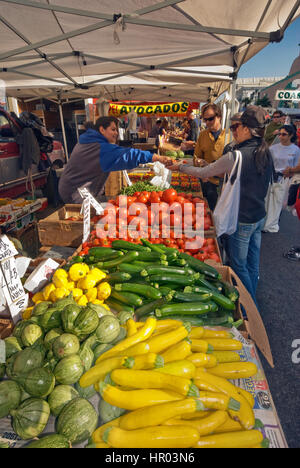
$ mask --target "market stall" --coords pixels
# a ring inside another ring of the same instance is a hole
[[[257,323],[250,331],[259,346],[261,329],[251,298],[239,281],[237,287],[232,284],[233,272],[227,267],[211,266],[175,248],[146,241],[134,243],[123,240],[114,240],[109,247],[80,247],[66,265],[54,265],[50,279],[33,272],[24,284],[35,284],[29,305],[9,336],[5,327],[2,334],[6,357],[5,363],[0,365],[1,373],[0,392],[0,439],[2,446],[42,448],[92,447],[97,448],[164,448],[157,435],[165,433],[167,448],[242,447],[287,447],[254,342],[249,340],[249,332],[241,315],[240,304],[247,304],[249,323]],[[6,256],[15,253],[5,238],[1,241],[6,243]],[[26,415],[37,415],[28,426]],[[27,394],[21,395],[22,387]]]
[[[85,446],[103,448],[161,447],[156,435],[161,431],[168,440],[168,447],[185,448],[209,446],[256,447],[285,447],[286,443],[256,351],[256,345],[273,365],[269,344],[261,318],[249,294],[228,268],[205,262],[186,252],[186,248],[148,240],[133,242],[123,238],[110,239],[107,245],[99,245],[92,229],[90,238],[83,245],[79,239],[77,253],[63,265],[56,264],[46,269],[44,264],[27,279],[31,285],[27,295],[14,266],[16,250],[1,236],[1,279],[9,312],[15,321],[0,327],[0,441],[6,446],[58,447]],[[17,93],[19,76],[31,77],[26,86],[34,86],[33,95],[37,95],[38,83],[32,84],[32,78],[49,87],[46,95],[57,100],[62,112],[62,98],[93,96],[93,85],[117,98],[154,99],[167,100],[171,93],[174,99],[198,99],[202,90],[203,101],[212,100],[220,94],[222,85],[231,86],[231,99],[235,103],[235,80],[241,65],[269,43],[281,40],[286,28],[299,13],[299,1],[254,2],[247,4],[233,0],[217,8],[214,2],[196,1],[126,2],[126,11],[119,12],[121,2],[89,2],[90,10],[80,10],[75,2],[64,2],[64,6],[12,0],[1,2],[3,42],[0,53],[2,67],[0,75],[11,87],[11,93]],[[145,81],[140,88],[131,85],[136,76]],[[125,74],[128,79],[127,86],[118,88]],[[144,427],[150,412],[152,426]],[[247,320],[241,314],[241,304],[247,312]],[[103,56],[99,56],[99,41],[103,46]],[[145,41],[145,27],[151,40]],[[162,406],[164,411],[155,411],[155,406]],[[184,398],[186,407],[178,404]],[[197,301],[191,300],[196,293]]]

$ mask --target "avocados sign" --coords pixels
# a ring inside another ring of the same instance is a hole
[[[292,90],[278,90],[276,93],[276,95],[275,100],[288,101],[300,101],[300,90],[294,90],[296,89]]]
[[[131,104],[119,103],[110,103],[109,115],[120,117],[125,116],[133,110],[140,116],[179,116],[186,115],[187,111],[189,107],[189,102],[173,102],[169,103],[157,103],[141,105],[139,104],[135,105]]]

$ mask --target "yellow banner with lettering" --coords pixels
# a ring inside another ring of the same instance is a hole
[[[140,116],[155,116],[159,117],[164,116],[185,116],[189,107],[189,102],[173,102],[171,103],[158,103],[142,105],[138,104],[137,105],[121,103],[110,103],[109,115],[119,117],[123,117],[130,113],[133,109]]]

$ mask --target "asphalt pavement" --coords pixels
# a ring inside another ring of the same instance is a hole
[[[300,245],[300,221],[289,212],[284,211],[281,217],[279,233],[263,233],[262,237],[260,281],[258,287],[257,296],[260,312],[266,328],[274,360],[275,367],[273,370],[261,353],[259,353],[269,385],[274,402],[289,448],[300,448],[300,261],[296,262],[290,261],[283,257],[283,253],[288,251],[293,246]]]

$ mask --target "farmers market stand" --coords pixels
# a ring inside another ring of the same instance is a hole
[[[255,399],[254,414],[264,438],[270,440],[270,447],[287,447],[284,435],[281,428],[264,373],[255,346],[259,348],[271,366],[273,366],[273,360],[268,340],[263,323],[253,301],[239,279],[229,267],[219,265],[213,262],[209,262],[221,275],[223,280],[227,281],[231,284],[235,282],[240,296],[235,308],[234,315],[235,322],[242,319],[241,305],[246,309],[247,315],[239,329],[232,328],[231,331],[237,340],[241,342],[243,346],[239,353],[241,361],[253,362],[257,367],[257,373],[247,378],[234,381],[235,385],[241,387],[250,392]],[[80,243],[83,229],[83,221],[79,219],[80,206],[64,206],[45,219],[40,221],[39,231],[41,242],[47,242],[49,246],[43,246],[44,251],[48,251],[51,244],[54,251],[58,248],[55,244],[71,247],[74,252],[71,257],[58,263],[58,267],[63,266],[65,262],[72,262],[81,252],[83,247]],[[0,441],[7,442],[16,447],[20,447],[27,443],[19,438],[11,429],[11,423],[10,418],[3,418],[0,423]],[[2,318],[1,339],[11,333],[11,321]],[[51,415],[42,435],[55,432],[55,418]],[[99,395],[95,394],[90,400],[97,410],[99,403]],[[85,446],[87,442],[73,445],[76,447]],[[209,236],[215,237],[214,231],[209,231]],[[51,241],[51,231],[54,236]],[[41,259],[37,261],[41,266]],[[53,230],[50,229],[53,224]],[[218,327],[214,329],[223,329]]]

